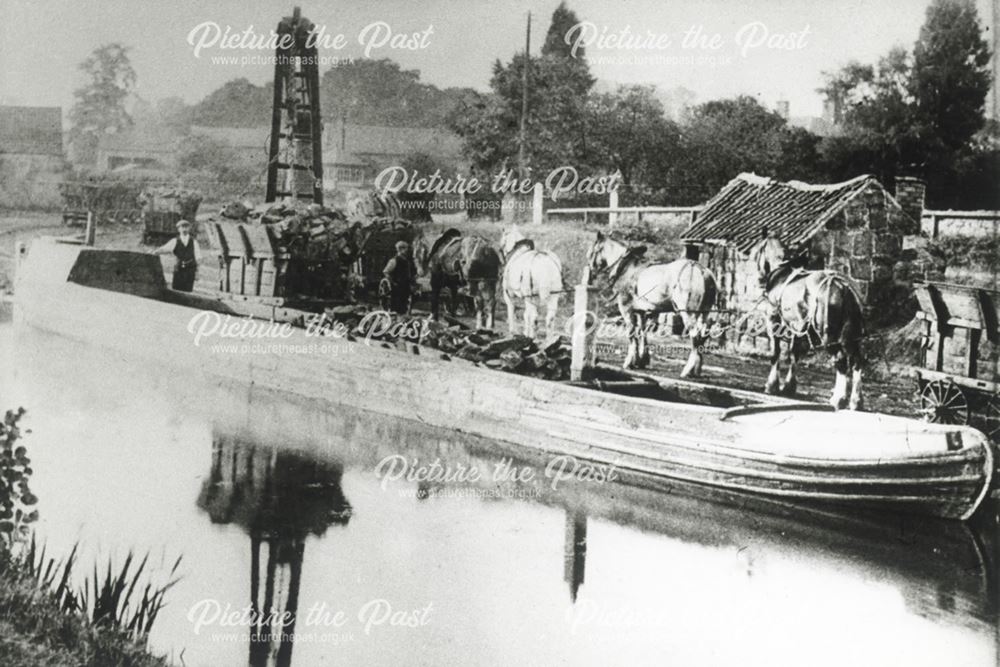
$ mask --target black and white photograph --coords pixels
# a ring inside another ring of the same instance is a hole
[[[297,0],[0,0],[0,665],[7,667],[643,666],[710,667],[1000,667],[1000,39],[1000,0],[452,0],[340,2]]]

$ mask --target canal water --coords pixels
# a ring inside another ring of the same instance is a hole
[[[152,581],[164,581],[172,561],[181,556],[179,575],[149,639],[154,650],[183,665],[741,665],[997,665],[998,656],[997,528],[991,516],[975,525],[807,511],[680,486],[655,490],[621,482],[612,471],[585,471],[571,462],[535,457],[490,442],[357,411],[347,411],[201,377],[178,377],[164,364],[112,358],[65,340],[40,334],[18,335],[0,324],[0,408],[24,406],[41,519],[37,531],[51,553],[67,554],[75,543],[81,549],[80,577],[95,563],[119,562],[128,551],[150,555]],[[295,611],[295,627],[256,626],[270,609],[274,618]]]

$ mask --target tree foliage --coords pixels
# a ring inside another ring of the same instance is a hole
[[[641,203],[651,196],[658,194],[666,185],[663,178],[681,158],[681,128],[665,116],[663,105],[657,98],[653,86],[621,86],[613,93],[593,94],[588,105],[588,162],[603,171],[619,171],[622,176],[621,204]]]
[[[567,44],[566,36],[574,26],[580,22],[575,13],[566,6],[565,2],[560,2],[559,6],[554,10],[541,51],[542,56],[573,57],[571,50],[573,44]],[[582,46],[577,49],[576,57],[585,58],[585,50]]]
[[[455,108],[473,92],[469,89],[458,88],[440,89],[433,85],[421,82],[419,70],[403,70],[398,63],[388,59],[362,59],[339,64],[324,73],[321,83],[322,114],[325,118],[336,121],[346,118],[347,122],[356,124],[442,128],[447,126],[449,118]]]
[[[783,117],[767,109],[751,96],[741,96],[736,98],[712,101],[693,107],[683,125],[678,159],[674,162],[667,179],[672,203],[690,205],[703,202],[741,172],[753,172],[782,179],[807,179],[815,175],[817,138],[803,129],[789,127]]]
[[[70,123],[69,142],[76,161],[87,164],[95,163],[98,144],[102,135],[121,131],[133,124],[126,108],[126,103],[136,84],[136,75],[128,56],[128,48],[119,43],[109,43],[96,48],[78,67],[87,77],[87,83],[74,91],[75,102],[69,114]]]
[[[204,98],[191,109],[190,115],[191,123],[197,125],[231,127],[257,127],[269,125],[271,121],[273,97],[273,84],[269,82],[260,86],[252,83],[245,78],[239,78],[227,82]]]
[[[827,170],[840,178],[871,172],[888,184],[901,171],[920,173],[928,182],[928,199],[935,205],[967,208],[996,202],[996,187],[986,192],[968,187],[968,183],[983,180],[982,169],[989,169],[995,178],[997,153],[986,157],[976,135],[984,128],[984,103],[990,87],[989,52],[972,0],[934,0],[928,8],[925,20],[912,52],[895,47],[874,66],[853,62],[828,77],[821,91],[842,110],[843,135],[831,138],[821,147]]]
[[[518,167],[522,102],[527,78],[527,112],[525,116],[526,134],[524,144],[525,167],[535,175],[544,174],[555,167],[570,164],[578,167],[586,161],[588,150],[588,97],[595,81],[584,58],[570,56],[568,49],[559,48],[554,37],[566,21],[576,22],[575,16],[561,4],[553,16],[553,23],[541,55],[533,57],[520,52],[505,64],[498,60],[494,63],[489,94],[479,96],[464,108],[466,112],[455,117],[451,126],[465,139],[467,156],[474,165],[487,171]]]

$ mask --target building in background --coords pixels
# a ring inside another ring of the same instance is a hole
[[[57,206],[60,201],[59,186],[66,163],[63,145],[62,112],[60,107],[0,106],[0,207],[30,209]]]
[[[98,143],[97,156],[95,168],[98,172],[129,171],[140,170],[154,174],[165,175],[176,168],[181,135],[168,128],[155,125],[133,126],[117,133],[102,135]]]
[[[379,172],[386,167],[400,165],[411,155],[424,154],[439,162],[457,167],[462,164],[461,139],[454,133],[441,129],[417,127],[396,127],[357,125],[340,122],[325,126],[323,145],[324,178],[327,189],[338,190],[353,188],[370,188]]]

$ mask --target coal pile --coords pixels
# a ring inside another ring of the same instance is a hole
[[[340,323],[349,333],[349,338],[377,341],[387,348],[395,348],[417,354],[426,353],[428,348],[438,351],[442,359],[459,358],[493,369],[549,380],[568,380],[570,375],[571,352],[563,337],[555,335],[540,343],[524,335],[507,335],[487,330],[474,330],[458,325],[451,325],[419,317],[386,314],[382,311],[372,311],[362,305],[346,305],[325,310],[327,320]]]

